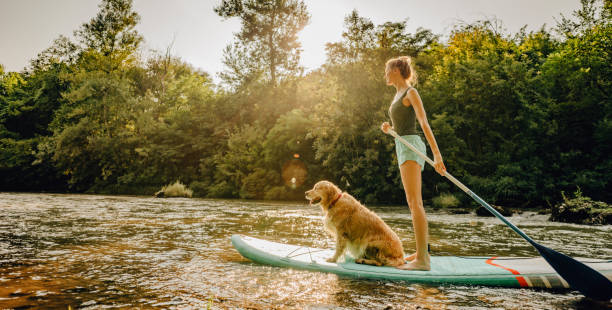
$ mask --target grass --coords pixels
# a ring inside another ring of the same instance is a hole
[[[175,183],[164,186],[161,190],[162,193],[163,191],[164,197],[187,197],[191,198],[192,197],[193,191],[177,180]]]
[[[460,202],[455,196],[455,195],[448,193],[442,193],[442,194],[438,196],[433,198],[432,202],[435,208],[451,208],[459,206]]]

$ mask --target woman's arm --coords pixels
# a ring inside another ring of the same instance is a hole
[[[407,93],[402,102],[407,107],[411,105],[415,111],[416,117],[431,148],[434,156],[434,167],[437,172],[443,176],[446,169],[443,162],[442,157],[433,133],[429,125],[422,101],[416,89],[412,87]]]

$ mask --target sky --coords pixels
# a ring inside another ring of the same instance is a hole
[[[307,70],[315,69],[326,61],[325,43],[340,41],[343,29],[343,18],[356,8],[360,16],[369,18],[377,25],[388,21],[397,22],[407,20],[408,31],[413,32],[419,27],[430,29],[436,34],[447,35],[458,21],[469,22],[494,17],[500,19],[508,32],[514,33],[527,24],[527,30],[537,30],[543,25],[554,26],[561,13],[567,16],[580,7],[580,0],[427,0],[423,1],[407,0],[398,1],[384,0],[304,0],[311,15],[310,23],[298,34],[303,49],[301,63]],[[144,51],[157,50],[165,51],[172,43],[172,54],[208,73],[218,82],[217,73],[224,70],[222,59],[223,49],[234,39],[233,34],[240,29],[240,22],[237,18],[225,20],[214,13],[213,7],[219,4],[221,0],[134,0],[134,9],[141,15],[141,21],[136,28],[144,38]],[[99,0],[0,0],[0,62],[7,71],[20,71],[40,52],[51,45],[60,34],[71,37],[74,31],[97,14]]]

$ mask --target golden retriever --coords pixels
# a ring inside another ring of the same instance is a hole
[[[314,185],[313,189],[305,192],[305,197],[313,204],[319,203],[325,216],[324,222],[326,230],[336,239],[336,245],[335,254],[326,261],[335,262],[348,250],[355,259],[356,263],[380,266],[399,266],[405,264],[403,248],[399,238],[380,217],[368,209],[346,192],[342,192],[337,186],[328,181],[320,181]]]

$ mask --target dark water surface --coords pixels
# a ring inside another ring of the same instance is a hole
[[[333,247],[333,241],[322,229],[320,209],[303,203],[256,202],[236,200],[158,199],[147,197],[0,193],[0,308],[99,308],[254,309],[286,308],[299,309],[383,309],[390,305],[398,309],[609,309],[610,305],[593,302],[572,291],[553,292],[527,289],[492,288],[473,286],[431,286],[397,282],[352,279],[329,274],[266,266],[253,263],[239,255],[231,246],[230,235],[238,233],[271,240],[324,248]],[[472,215],[451,215],[428,209],[433,255],[520,256],[538,256],[536,252],[521,238],[494,218],[483,218]],[[607,259],[612,257],[612,226],[587,226],[548,222],[545,214],[526,213],[509,219],[536,240],[547,246],[573,256]],[[406,249],[414,249],[410,212],[406,206],[396,207],[372,207],[400,236]]]

